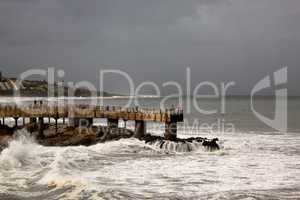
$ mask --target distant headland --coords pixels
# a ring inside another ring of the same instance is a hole
[[[3,75],[1,71],[0,72],[0,96],[14,96],[16,90],[20,91],[19,92],[19,95],[23,97],[48,97],[48,92],[50,88],[50,87],[54,89],[53,94],[55,96],[64,96],[69,97],[67,96],[74,97],[72,96],[79,97],[90,97],[92,92],[87,89],[83,88],[75,88],[77,89],[72,91],[72,89],[66,86],[62,86],[55,83],[54,85],[49,84],[46,80],[23,80],[21,85],[18,86],[17,82],[17,78],[13,77],[14,78],[8,78],[4,76]],[[97,94],[97,96],[109,97],[116,96],[121,96],[123,95],[117,94],[115,94],[103,91],[95,91],[93,92]],[[74,95],[70,96],[70,93]]]

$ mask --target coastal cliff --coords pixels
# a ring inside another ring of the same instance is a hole
[[[3,96],[12,96],[14,95],[16,90],[18,90],[20,96],[25,97],[48,97],[49,90],[53,96],[64,96],[87,97],[91,96],[91,91],[85,88],[77,88],[75,89],[65,86],[58,85],[57,83],[51,85],[47,81],[43,80],[26,80],[22,81],[22,84],[17,84],[17,79],[15,78],[7,78],[2,76],[0,71],[0,97]],[[97,96],[109,97],[114,96],[120,96],[119,94],[107,93],[109,92],[101,91],[92,91],[92,93],[97,94]]]

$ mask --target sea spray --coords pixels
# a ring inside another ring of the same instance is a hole
[[[19,130],[14,134],[14,139],[9,142],[8,147],[1,152],[0,157],[0,166],[5,168],[7,169],[19,167],[26,163],[27,159],[34,156],[34,150],[36,146],[38,146],[34,141],[34,140],[27,131],[23,130]]]

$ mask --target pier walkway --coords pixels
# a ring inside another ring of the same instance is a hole
[[[95,118],[106,118],[108,127],[118,127],[118,122],[120,119],[126,121],[130,120],[135,121],[135,134],[137,138],[143,137],[146,132],[146,122],[156,122],[165,123],[166,127],[165,138],[171,140],[176,139],[177,131],[177,122],[183,122],[183,111],[178,109],[173,108],[164,110],[145,109],[137,107],[133,108],[124,108],[113,106],[101,106],[77,105],[68,105],[42,104],[42,101],[39,105],[36,102],[31,105],[0,105],[0,116],[2,119],[2,123],[4,123],[6,118],[15,118],[15,126],[18,126],[18,119],[23,117],[23,125],[25,125],[25,118],[30,118],[30,123],[38,123],[41,128],[41,135],[43,131],[44,118],[54,118],[57,127],[57,119],[63,119],[63,123],[67,118],[69,121],[69,126],[78,127],[84,124],[82,122],[83,120],[85,125],[92,125]]]

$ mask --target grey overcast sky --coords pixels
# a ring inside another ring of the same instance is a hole
[[[177,81],[185,87],[185,68],[190,65],[192,73],[192,86],[200,82],[207,81],[218,83],[222,81],[235,81],[236,85],[228,91],[234,94],[248,94],[255,83],[265,76],[284,66],[289,66],[289,94],[299,95],[300,55],[300,0],[294,0],[0,0],[0,67],[4,74],[11,76],[16,76],[28,69],[35,68],[45,68],[53,66],[66,70],[66,80],[89,80],[96,84],[99,78],[98,73],[99,69],[120,69],[125,71],[133,77],[136,85],[146,80],[153,81],[160,85],[165,81]],[[105,89],[118,92],[126,91],[127,86],[122,78],[113,75],[105,81]]]

